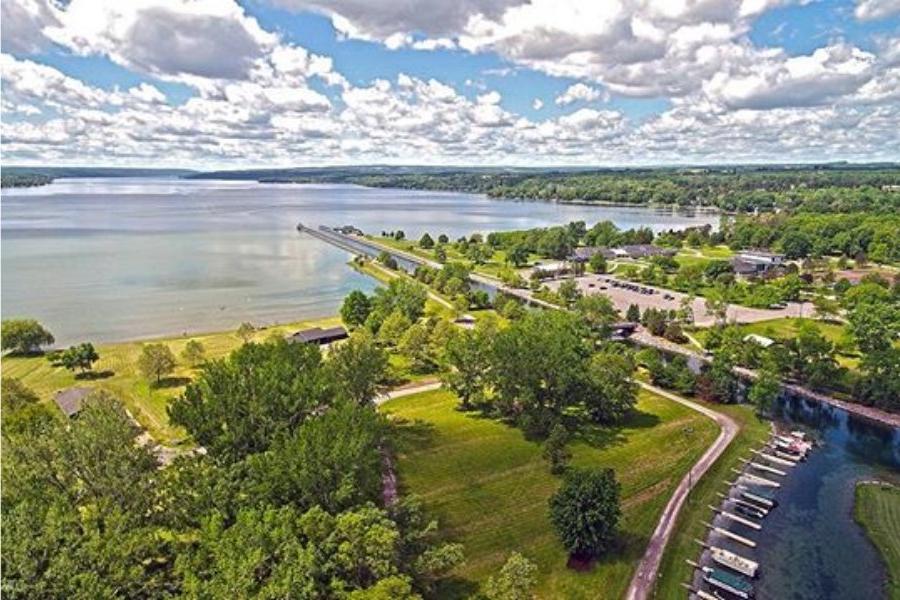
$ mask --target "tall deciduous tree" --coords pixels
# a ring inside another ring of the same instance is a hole
[[[387,376],[388,364],[388,354],[377,345],[371,333],[364,329],[353,333],[347,341],[332,348],[328,357],[327,364],[332,373],[342,395],[349,400],[359,405],[371,403],[383,388],[383,383]]]
[[[189,365],[195,367],[205,361],[205,349],[203,345],[200,341],[191,339],[187,342],[181,354],[182,359]]]
[[[330,404],[335,392],[332,374],[324,366],[319,349],[311,344],[291,344],[281,339],[262,344],[247,344],[235,351],[227,359],[209,361],[201,368],[198,378],[188,385],[184,393],[170,404],[168,410],[171,422],[184,427],[213,456],[230,462],[241,459],[248,454],[266,450],[276,437],[292,432],[308,418]]]
[[[565,548],[574,556],[582,558],[591,558],[599,556],[610,547],[617,533],[618,523],[621,513],[619,497],[620,488],[612,469],[571,469],[566,473],[561,489],[550,499],[550,519]]]
[[[144,344],[137,362],[138,368],[146,378],[154,380],[157,385],[160,384],[163,376],[172,373],[177,363],[174,355],[169,347],[162,343]]]
[[[0,326],[0,347],[5,351],[10,351],[23,354],[40,352],[43,346],[53,344],[55,340],[52,334],[37,321],[33,319],[14,319],[10,320],[4,320]]]
[[[489,578],[484,587],[484,594],[487,600],[529,600],[534,598],[533,589],[537,582],[536,578],[537,566],[518,552],[513,552],[504,564],[499,573]]]
[[[360,290],[353,290],[344,299],[340,311],[341,317],[344,323],[351,327],[359,327],[365,323],[372,309],[371,302],[368,296]]]

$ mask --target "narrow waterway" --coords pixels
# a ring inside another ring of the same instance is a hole
[[[861,480],[881,478],[900,481],[900,430],[878,425],[851,415],[841,409],[793,397],[782,399],[776,411],[776,420],[789,429],[803,429],[819,440],[819,444],[810,454],[808,460],[792,468],[780,467],[788,472],[787,476],[759,474],[783,484],[775,493],[778,504],[762,522],[761,532],[716,516],[716,524],[756,542],[758,547],[752,549],[713,533],[710,542],[758,562],[761,574],[754,582],[757,600],[870,600],[884,597],[885,568],[879,553],[853,518],[855,483]]]

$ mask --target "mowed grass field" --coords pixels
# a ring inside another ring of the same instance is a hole
[[[233,331],[183,337],[175,337],[110,344],[101,344],[96,346],[100,359],[94,366],[94,372],[100,376],[93,379],[76,379],[73,373],[61,367],[55,367],[43,356],[26,357],[4,356],[2,360],[2,377],[18,378],[37,393],[44,401],[51,402],[55,391],[73,386],[99,388],[110,392],[122,401],[136,419],[158,441],[168,445],[176,445],[184,441],[185,431],[168,423],[166,407],[171,400],[182,392],[186,383],[195,371],[181,360],[180,354],[190,339],[199,340],[205,348],[207,359],[224,357],[242,343]],[[175,372],[168,378],[168,384],[158,388],[153,386],[139,373],[136,364],[143,345],[152,342],[164,343],[172,350],[179,362]],[[327,327],[340,324],[340,318],[301,321],[257,330],[254,335],[254,341],[263,341],[271,335],[285,335],[300,329],[317,326]]]
[[[636,414],[620,427],[585,431],[571,445],[574,466],[613,467],[622,486],[623,515],[619,547],[601,560],[590,573],[578,573],[566,568],[567,556],[549,522],[548,501],[559,485],[559,478],[551,474],[541,455],[541,444],[526,440],[520,430],[496,420],[456,410],[457,399],[449,392],[437,391],[396,399],[382,406],[397,424],[400,481],[404,492],[421,496],[449,539],[464,543],[466,562],[438,587],[439,598],[462,598],[471,596],[488,577],[498,571],[510,553],[517,550],[536,563],[539,569],[538,595],[542,598],[620,598],[627,587],[635,566],[674,487],[718,434],[718,427],[712,421],[676,403],[642,390]]]
[[[868,536],[879,550],[887,566],[888,578],[886,585],[887,599],[900,600],[900,488],[869,483],[858,484],[855,493],[855,518],[866,531]]]

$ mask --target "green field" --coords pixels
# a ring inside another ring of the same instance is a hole
[[[558,486],[559,479],[551,474],[541,456],[541,444],[526,440],[519,430],[475,413],[457,412],[455,397],[442,390],[398,399],[383,405],[398,423],[399,472],[404,491],[421,495],[449,538],[465,544],[466,563],[438,587],[440,598],[469,597],[487,577],[497,571],[511,551],[520,551],[539,566],[539,596],[545,598],[620,598],[661,512],[678,481],[716,437],[719,428],[712,421],[680,405],[642,390],[637,412],[622,427],[586,430],[572,445],[574,465],[613,467],[622,486],[624,515],[619,549],[600,561],[590,573],[577,573],[566,568],[567,556],[551,528],[548,518],[548,500]]]
[[[705,528],[701,521],[708,521],[710,516],[708,505],[719,505],[719,499],[716,492],[726,492],[725,480],[732,480],[734,475],[729,469],[738,466],[740,458],[749,455],[749,449],[759,447],[767,438],[770,431],[770,423],[756,417],[751,406],[744,405],[730,405],[710,404],[711,408],[730,416],[741,426],[741,430],[719,459],[701,479],[696,482],[679,516],[661,562],[655,596],[659,598],[683,600],[687,595],[680,583],[689,580],[692,568],[685,563],[685,559],[696,560],[700,550],[694,539],[705,539]]]
[[[26,357],[4,356],[2,360],[3,377],[19,378],[44,400],[50,402],[56,391],[72,386],[88,386],[107,390],[120,399],[139,422],[160,442],[171,445],[184,441],[184,431],[169,424],[165,408],[171,399],[181,393],[187,380],[194,374],[190,367],[180,364],[169,379],[170,384],[159,388],[151,387],[135,366],[144,342],[160,342],[168,345],[178,359],[186,343],[192,339],[200,341],[205,348],[207,359],[223,357],[240,345],[242,341],[232,332],[221,332],[187,337],[176,337],[101,345],[96,346],[101,359],[94,366],[95,373],[102,376],[89,380],[76,379],[73,373],[61,367],[54,367],[44,356]],[[255,341],[262,341],[272,334],[284,335],[300,329],[316,326],[331,326],[340,324],[340,318],[304,321],[259,329],[254,336]]]
[[[856,486],[855,518],[862,526],[883,557],[888,573],[886,585],[887,599],[900,600],[900,488],[879,484],[863,483]]]
[[[780,318],[736,326],[745,334],[756,334],[778,340],[788,339],[796,336],[802,323],[812,323],[817,327],[824,337],[837,344],[847,342],[849,335],[842,324],[809,319],[789,318]],[[708,331],[700,328],[695,335],[701,343],[705,342]]]

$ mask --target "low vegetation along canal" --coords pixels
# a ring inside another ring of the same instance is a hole
[[[817,600],[827,598],[847,600],[868,600],[883,597],[886,572],[880,555],[853,516],[855,486],[858,481],[876,479],[900,481],[900,431],[852,417],[843,410],[797,399],[785,399],[778,408],[778,417],[790,427],[808,429],[820,442],[805,462],[801,463],[786,476],[776,494],[779,504],[763,521],[763,529],[750,535],[759,544],[751,558],[761,564],[761,576],[757,584],[757,598],[772,599]],[[745,548],[741,554],[749,555]]]

